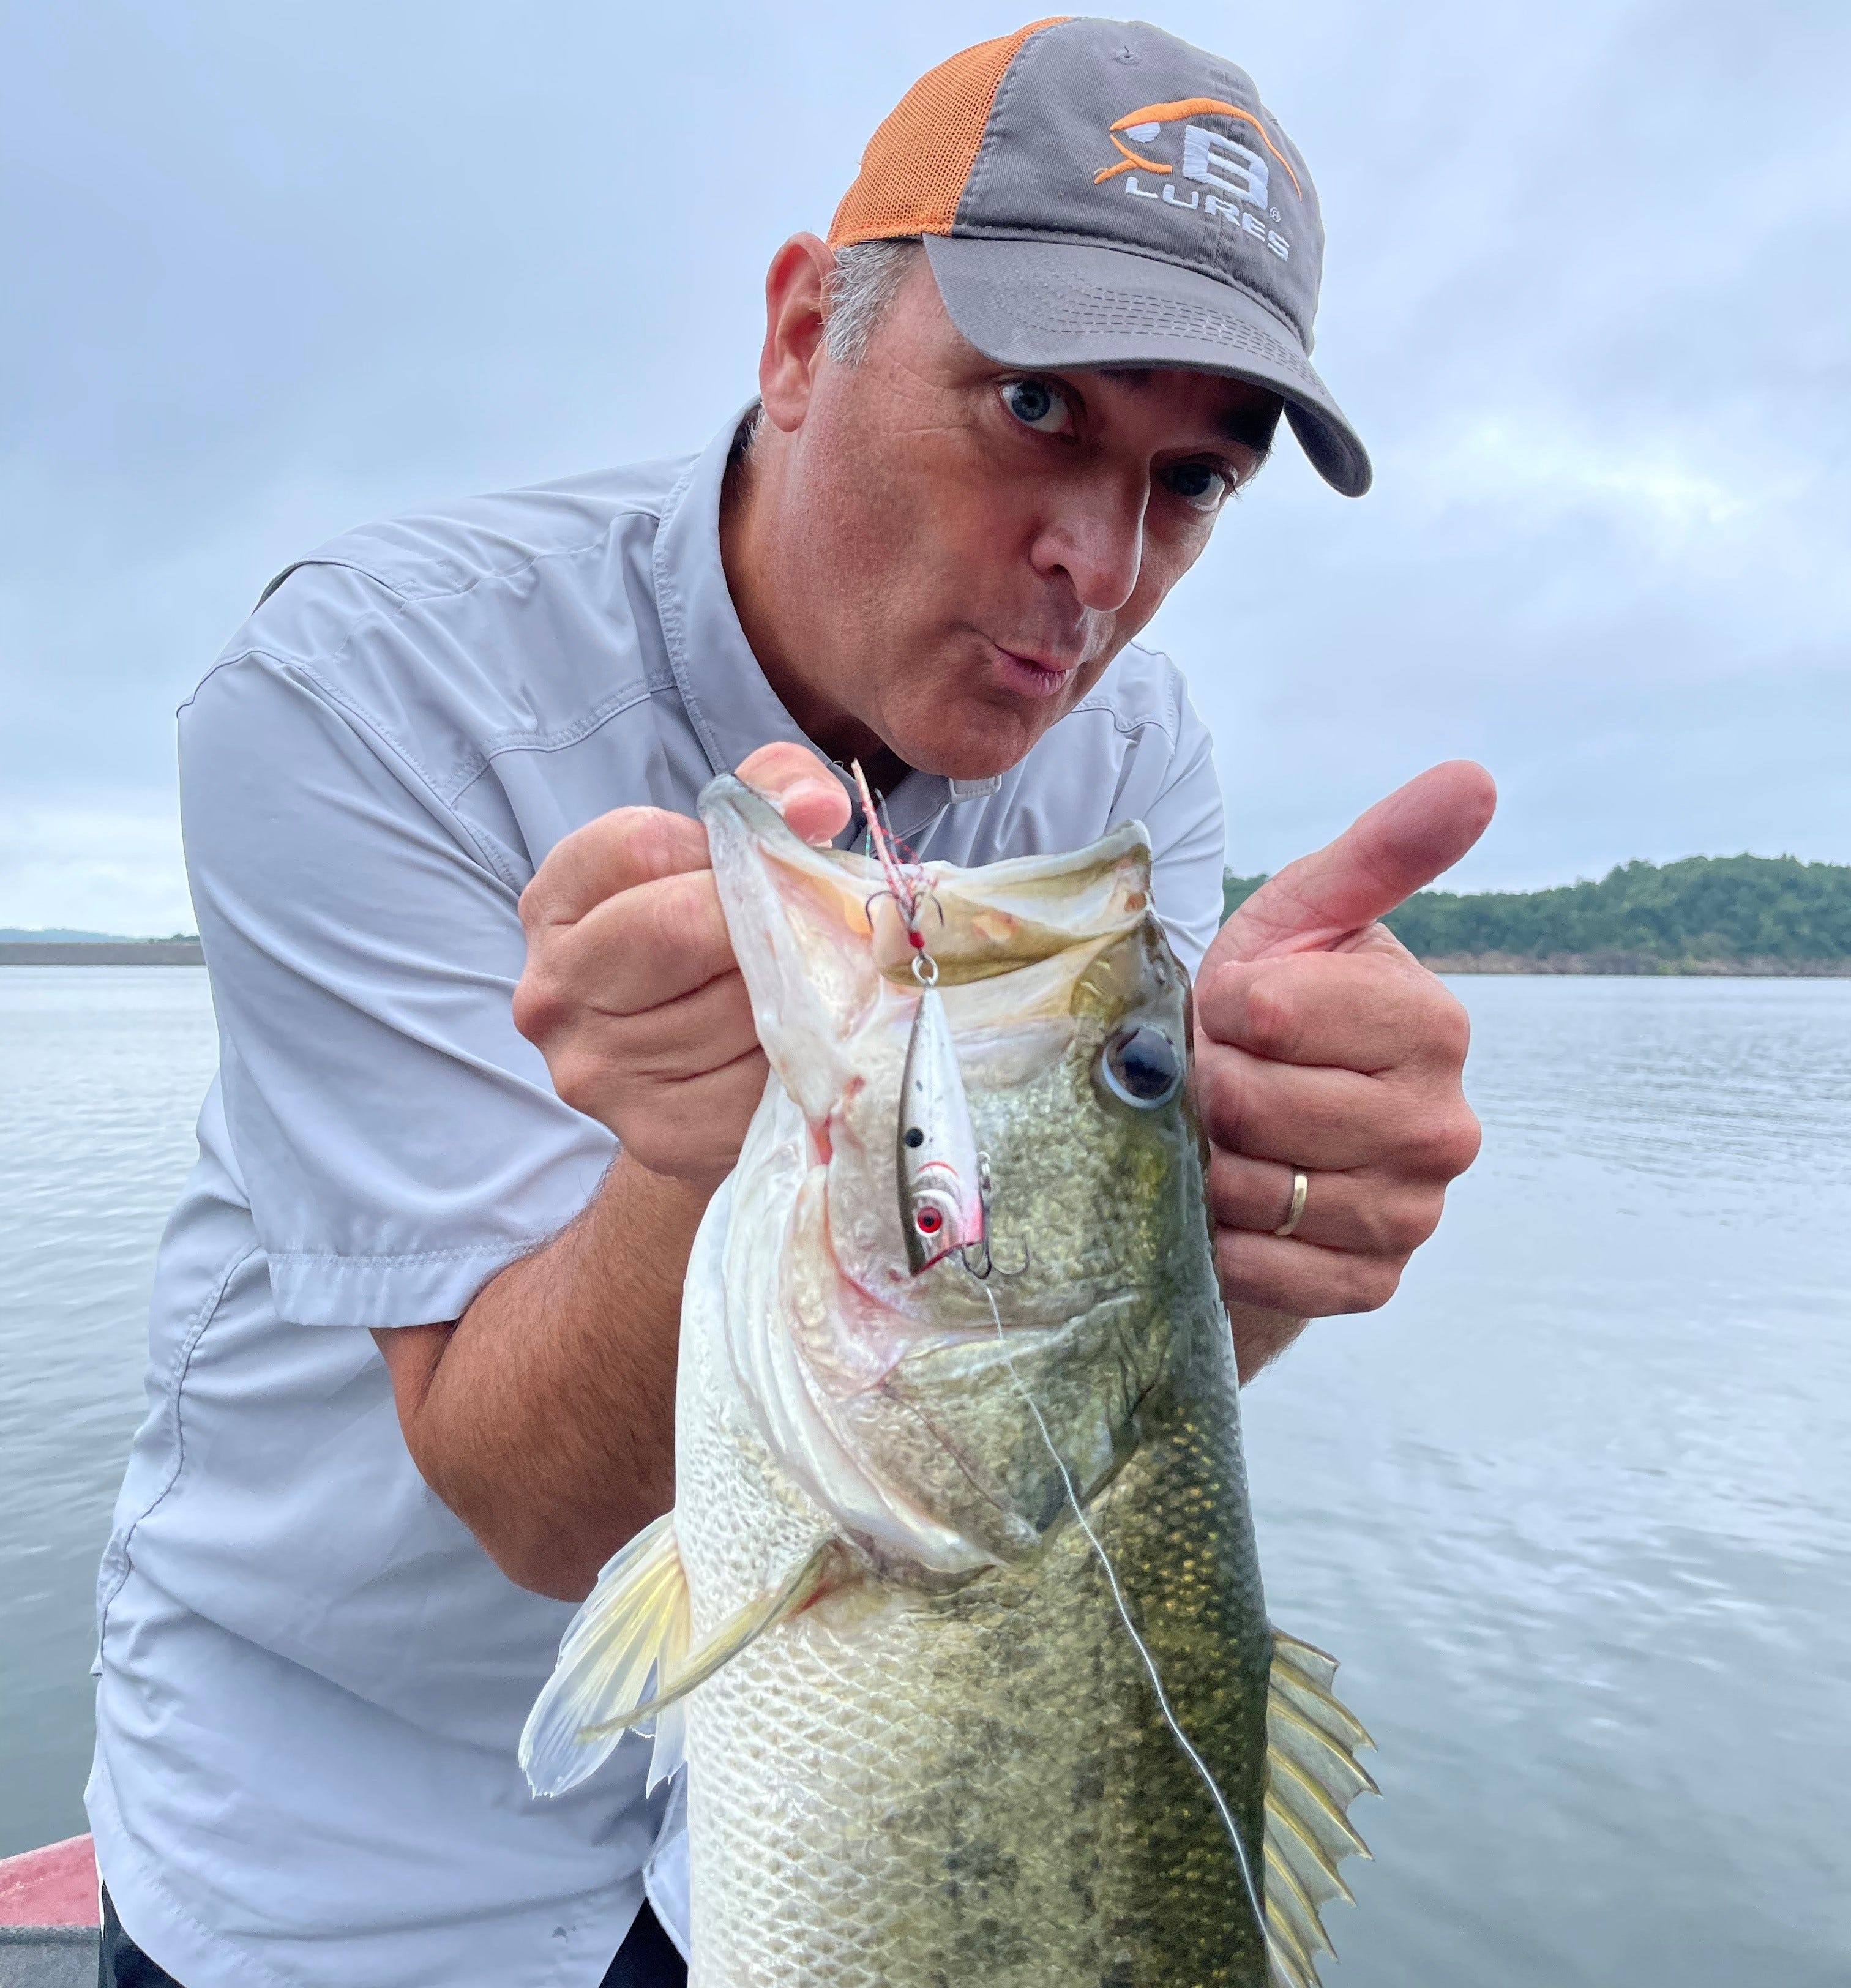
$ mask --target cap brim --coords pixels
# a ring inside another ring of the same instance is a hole
[[[1233,286],[1156,258],[1092,245],[1025,239],[926,235],[926,247],[940,294],[956,330],[981,353],[1003,364],[1047,370],[1109,366],[1180,367],[1220,373],[1277,391],[1284,400],[1288,419],[1315,468],[1340,494],[1359,497],[1368,490],[1373,475],[1366,451],[1282,319]]]

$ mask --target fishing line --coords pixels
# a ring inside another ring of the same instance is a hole
[[[1007,1343],[994,1297],[987,1283],[977,1281],[992,1313],[1000,1348],[1010,1374],[1059,1473],[1073,1516],[1104,1572],[1116,1610],[1148,1675],[1158,1706],[1178,1746],[1195,1770],[1212,1797],[1233,1848],[1243,1882],[1270,1959],[1274,1953],[1274,1942],[1247,1851],[1227,1802],[1213,1773],[1185,1732],[1172,1708],[1156,1661],[1133,1621],[1110,1557],[1086,1517],[1069,1469],[1057,1449],[1040,1408],[1020,1374]]]

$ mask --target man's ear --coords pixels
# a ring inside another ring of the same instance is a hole
[[[823,356],[827,282],[835,267],[833,251],[814,234],[801,233],[790,238],[774,255],[766,279],[766,331],[758,374],[766,417],[779,429],[790,432],[800,427],[808,409],[818,362]]]

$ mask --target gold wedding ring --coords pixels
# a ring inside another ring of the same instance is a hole
[[[1308,1194],[1308,1178],[1303,1171],[1294,1171],[1290,1205],[1285,1220],[1271,1232],[1277,1237],[1290,1237],[1297,1230],[1304,1212]]]

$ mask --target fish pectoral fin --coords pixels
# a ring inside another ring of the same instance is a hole
[[[535,1795],[556,1796],[585,1780],[611,1756],[649,1692],[652,1678],[673,1674],[685,1662],[690,1626],[687,1587],[670,1513],[638,1533],[607,1562],[562,1640],[555,1668],[526,1721],[519,1743],[519,1759]],[[678,1722],[656,1735],[658,1757],[678,1745]]]
[[[612,1558],[567,1631],[554,1672],[529,1716],[520,1740],[519,1760],[536,1795],[556,1795],[584,1780],[610,1756],[628,1729],[655,1728],[648,1783],[651,1790],[682,1765],[685,1739],[682,1700],[773,1624],[807,1607],[839,1573],[842,1550],[834,1539],[824,1541],[778,1587],[753,1598],[698,1648],[691,1648],[691,1621],[687,1585],[670,1513],[646,1528]]]
[[[696,1650],[687,1653],[658,1676],[655,1695],[628,1713],[584,1729],[586,1736],[601,1736],[606,1729],[617,1731],[677,1707],[680,1701],[776,1623],[801,1612],[839,1577],[846,1564],[840,1543],[831,1538],[823,1542],[778,1587],[752,1598]]]
[[[1346,1810],[1359,1792],[1377,1792],[1375,1783],[1355,1759],[1356,1750],[1374,1745],[1367,1732],[1328,1689],[1338,1665],[1323,1652],[1275,1630],[1267,1706],[1268,1768],[1264,1824],[1265,1902],[1275,1979],[1284,1988],[1317,1988],[1316,1954],[1332,1952],[1320,1918],[1322,1906],[1334,1898],[1351,1898],[1336,1866],[1348,1854],[1369,1855],[1366,1846],[1348,1821]]]

